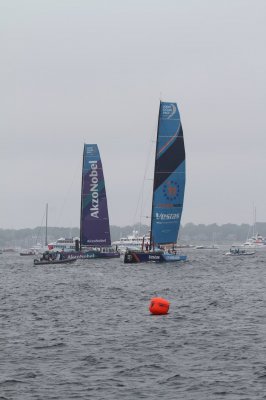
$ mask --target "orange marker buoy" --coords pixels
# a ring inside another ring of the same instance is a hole
[[[150,305],[149,310],[152,314],[159,315],[163,315],[167,314],[170,306],[170,302],[163,298],[152,298],[151,301]]]

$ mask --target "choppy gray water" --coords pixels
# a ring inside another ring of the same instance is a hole
[[[156,399],[237,400],[266,399],[266,297],[265,293],[266,273],[266,252],[261,251],[254,257],[224,257],[222,251],[189,250],[190,261],[183,264],[158,265],[154,264],[124,265],[122,260],[79,261],[72,265],[33,267],[32,258],[11,254],[0,254],[0,286],[1,290],[0,315],[0,399],[46,400],[55,399],[106,399],[115,400]],[[151,316],[148,310],[150,299],[155,296],[165,297],[171,302],[168,316]]]

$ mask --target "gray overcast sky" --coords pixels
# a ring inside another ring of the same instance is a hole
[[[23,0],[0,0],[0,39],[1,51],[0,76],[1,81],[0,104],[1,153],[0,176],[1,187],[0,228],[22,228],[40,225],[45,208],[45,204],[49,202],[49,225],[79,227],[81,172],[83,143],[97,143],[102,157],[108,200],[110,223],[121,226],[138,222],[135,215],[146,164],[156,130],[159,99],[177,102],[181,113],[187,157],[187,182],[182,223],[252,223],[252,204],[256,204],[258,221],[266,221],[265,160],[266,138],[265,106],[266,102],[266,0]]]

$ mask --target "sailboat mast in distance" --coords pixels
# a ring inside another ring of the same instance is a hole
[[[176,103],[164,102],[160,102],[155,161],[153,194],[151,224],[151,230],[152,242],[159,244],[165,244],[176,243],[178,234],[183,207],[185,184],[185,151],[182,127],[179,112]]]
[[[45,246],[49,245],[48,244],[47,234],[48,218],[48,202],[46,205],[46,223],[45,227],[46,225],[45,232]]]
[[[97,144],[84,144],[82,174],[81,197],[81,209],[80,232],[80,240],[81,246],[109,246],[111,243],[109,221],[107,202],[104,178],[102,164]]]

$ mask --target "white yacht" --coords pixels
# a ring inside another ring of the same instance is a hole
[[[28,249],[23,249],[25,250],[20,251],[20,255],[23,256],[28,256],[37,255],[42,253],[47,250],[47,246],[43,246],[41,243],[37,243],[37,244]]]
[[[134,249],[139,249],[148,242],[149,244],[150,242],[150,236],[149,234],[143,235],[139,235],[138,231],[134,230],[132,234],[124,237],[121,237],[120,240],[119,240],[112,242],[112,246],[116,247],[119,252],[124,254],[127,248]]]
[[[216,245],[198,245],[194,247],[195,249],[212,250],[217,250],[220,248]]]
[[[75,251],[76,247],[76,241],[80,242],[78,237],[73,237],[75,238],[59,238],[56,242],[48,244],[48,249],[51,250],[57,251],[61,251],[63,250],[65,252]]]
[[[253,206],[253,230],[252,237],[248,239],[247,240],[242,246],[242,247],[256,249],[266,249],[266,237],[264,237],[258,233],[256,235],[255,232],[257,231],[256,222],[256,207]]]
[[[248,248],[265,248],[266,250],[266,238],[265,238],[258,234],[256,234],[247,240],[243,245],[243,247]]]

